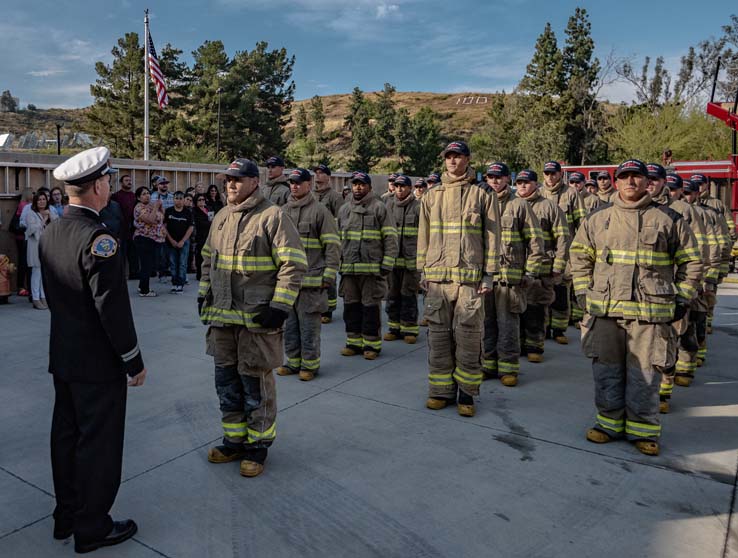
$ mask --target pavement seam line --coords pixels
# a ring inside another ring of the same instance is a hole
[[[0,535],[0,540],[1,540],[23,530],[28,527],[32,526],[52,516],[54,514],[48,514],[40,518],[30,522],[7,533]]]
[[[453,417],[449,417],[434,413],[421,409],[412,408],[397,404],[386,402],[369,397],[354,394],[338,390],[331,390],[337,393],[378,403],[384,405],[391,406],[420,414],[433,416],[438,419],[447,420],[469,425],[484,429],[540,442],[607,458],[657,469],[693,477],[729,486],[732,483],[717,480],[709,476],[703,475],[696,472],[680,469],[666,465],[661,464],[649,463],[633,459],[615,456],[574,446],[560,442],[540,438],[490,426],[464,420]],[[738,476],[738,470],[736,474]]]
[[[738,458],[737,456],[736,470],[730,504],[727,528],[724,543],[723,551],[721,555],[722,558],[727,558],[731,536],[731,527],[733,522],[735,505],[736,505],[736,500],[738,488]]]
[[[140,540],[136,537],[132,537],[131,540],[153,552],[165,558],[173,558],[168,555],[145,543]]]
[[[10,471],[4,467],[0,466],[0,470],[4,472],[27,485],[32,487],[50,497],[55,499],[55,495],[36,485],[24,479],[18,475]]]

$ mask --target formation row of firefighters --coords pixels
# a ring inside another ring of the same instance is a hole
[[[660,414],[668,412],[674,385],[688,387],[706,357],[706,340],[718,285],[726,275],[735,228],[730,213],[719,200],[709,197],[709,178],[699,174],[685,180],[660,165],[629,159],[615,171],[616,190],[607,171],[597,175],[597,192],[592,194],[582,173],[570,173],[566,182],[559,162],[545,163],[541,185],[536,172],[527,168],[516,175],[514,193],[508,166],[501,162],[490,165],[481,184],[470,166],[470,150],[463,141],[454,141],[442,153],[446,171],[421,196],[413,195],[413,184],[406,175],[390,175],[390,190],[381,197],[373,194],[371,176],[359,171],[352,174],[352,191],[346,200],[329,186],[330,169],[321,164],[311,172],[297,168],[285,177],[279,165],[271,165],[269,182],[260,189],[256,164],[239,158],[220,176],[225,179],[229,204],[215,216],[205,245],[198,301],[201,320],[208,325],[207,351],[215,360],[215,382],[222,414],[223,442],[209,450],[209,461],[219,463],[241,459],[241,475],[260,475],[269,449],[276,436],[276,391],[272,370],[310,382],[320,370],[320,325],[331,322],[338,295],[342,297],[346,339],[341,355],[376,360],[385,341],[417,342],[420,324],[428,326],[428,409],[439,410],[454,404],[462,417],[475,415],[475,399],[484,380],[498,378],[505,387],[517,386],[521,355],[532,363],[542,363],[546,336],[566,345],[569,323],[581,329],[583,354],[592,359],[597,417],[585,437],[596,444],[627,438],[644,455],[659,454]],[[389,329],[382,337],[380,313],[384,300]],[[419,324],[418,299],[423,294],[423,316]]]

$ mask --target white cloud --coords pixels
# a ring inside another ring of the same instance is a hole
[[[48,77],[63,74],[68,71],[64,69],[45,69],[43,70],[39,70],[29,71],[27,74],[33,77]]]
[[[399,13],[400,7],[396,4],[380,4],[376,6],[376,19],[384,19],[394,14]]]

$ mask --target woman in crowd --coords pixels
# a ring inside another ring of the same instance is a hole
[[[150,289],[149,283],[151,275],[155,265],[156,255],[160,244],[164,242],[163,221],[164,214],[162,210],[161,201],[151,202],[151,191],[145,187],[139,187],[135,193],[138,202],[134,208],[134,230],[133,239],[140,262],[139,284],[138,291],[140,297],[156,297],[156,292]]]
[[[61,187],[57,186],[51,189],[51,199],[50,208],[55,211],[58,217],[62,217],[64,210],[64,193]]]
[[[38,251],[40,239],[46,226],[52,221],[58,219],[56,212],[50,208],[48,193],[44,192],[39,192],[34,195],[31,210],[26,217],[26,227],[25,236],[27,244],[27,263],[31,271],[31,292],[33,307],[37,309],[48,309],[46,302],[41,275],[41,264]]]
[[[201,267],[203,259],[201,254],[201,250],[205,243],[208,237],[212,220],[215,214],[207,208],[207,198],[205,194],[197,194],[195,198],[195,205],[193,211],[195,226],[195,261],[196,277],[198,281],[201,276]]]
[[[208,189],[207,200],[206,204],[209,210],[213,212],[213,214],[217,213],[224,205],[218,188],[215,184],[211,184]]]
[[[27,252],[25,236],[25,227],[19,222],[24,209],[28,205],[32,203],[34,194],[31,188],[26,187],[22,190],[21,199],[17,208],[14,219],[11,223],[11,231],[15,236],[16,245],[18,257],[17,274],[16,278],[17,282],[18,296],[25,297],[30,296],[29,285],[29,280],[30,272],[27,262]]]

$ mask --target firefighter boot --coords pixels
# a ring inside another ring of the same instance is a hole
[[[298,371],[291,368],[287,366],[280,366],[277,370],[277,375],[284,376],[293,375],[298,373]]]
[[[300,370],[299,373],[299,379],[302,381],[310,381],[314,379],[316,374],[314,371],[304,370]]]
[[[662,414],[668,414],[670,411],[670,404],[669,400],[661,400],[659,406],[659,412]]]
[[[384,334],[383,339],[386,341],[394,341],[400,339],[403,337],[399,331],[390,329],[387,333]]]
[[[369,360],[376,360],[379,354],[378,352],[370,349],[366,349],[363,351],[363,355],[364,359]]]
[[[601,431],[593,428],[587,430],[586,439],[591,442],[601,444],[607,443],[613,441],[613,438]]]
[[[426,402],[426,408],[433,410],[439,410],[443,409],[450,404],[451,404],[455,401],[452,399],[437,397],[429,397]]]
[[[240,464],[240,475],[246,477],[255,477],[261,474],[264,469],[264,463],[266,459],[268,450],[265,448],[259,448],[257,449],[250,449],[245,452],[245,459],[242,460]]]
[[[326,312],[321,315],[321,323],[324,324],[328,324],[332,322],[332,312]]]
[[[457,407],[458,415],[466,417],[473,417],[475,414],[475,409],[473,397],[460,390],[459,391],[458,402]]]
[[[518,378],[516,374],[504,374],[500,379],[502,384],[507,387],[515,387],[518,383]]]
[[[566,336],[564,331],[560,330],[553,330],[553,336],[554,340],[556,343],[564,345],[568,345],[569,343],[568,337]]]
[[[410,334],[405,334],[403,338],[404,342],[407,344],[415,344],[417,341],[417,336]]]
[[[225,445],[220,445],[209,449],[208,454],[208,461],[211,463],[225,463],[234,461],[243,458],[245,454],[245,450],[237,450]]]
[[[675,384],[682,387],[688,387],[692,384],[693,378],[689,376],[683,375],[679,375],[679,374],[675,376],[674,381]]]
[[[643,440],[635,441],[635,446],[641,453],[646,455],[655,456],[659,455],[659,443],[654,441]]]
[[[541,363],[543,362],[543,358],[542,354],[538,353],[531,353],[529,352],[527,356],[529,362],[534,363]]]

